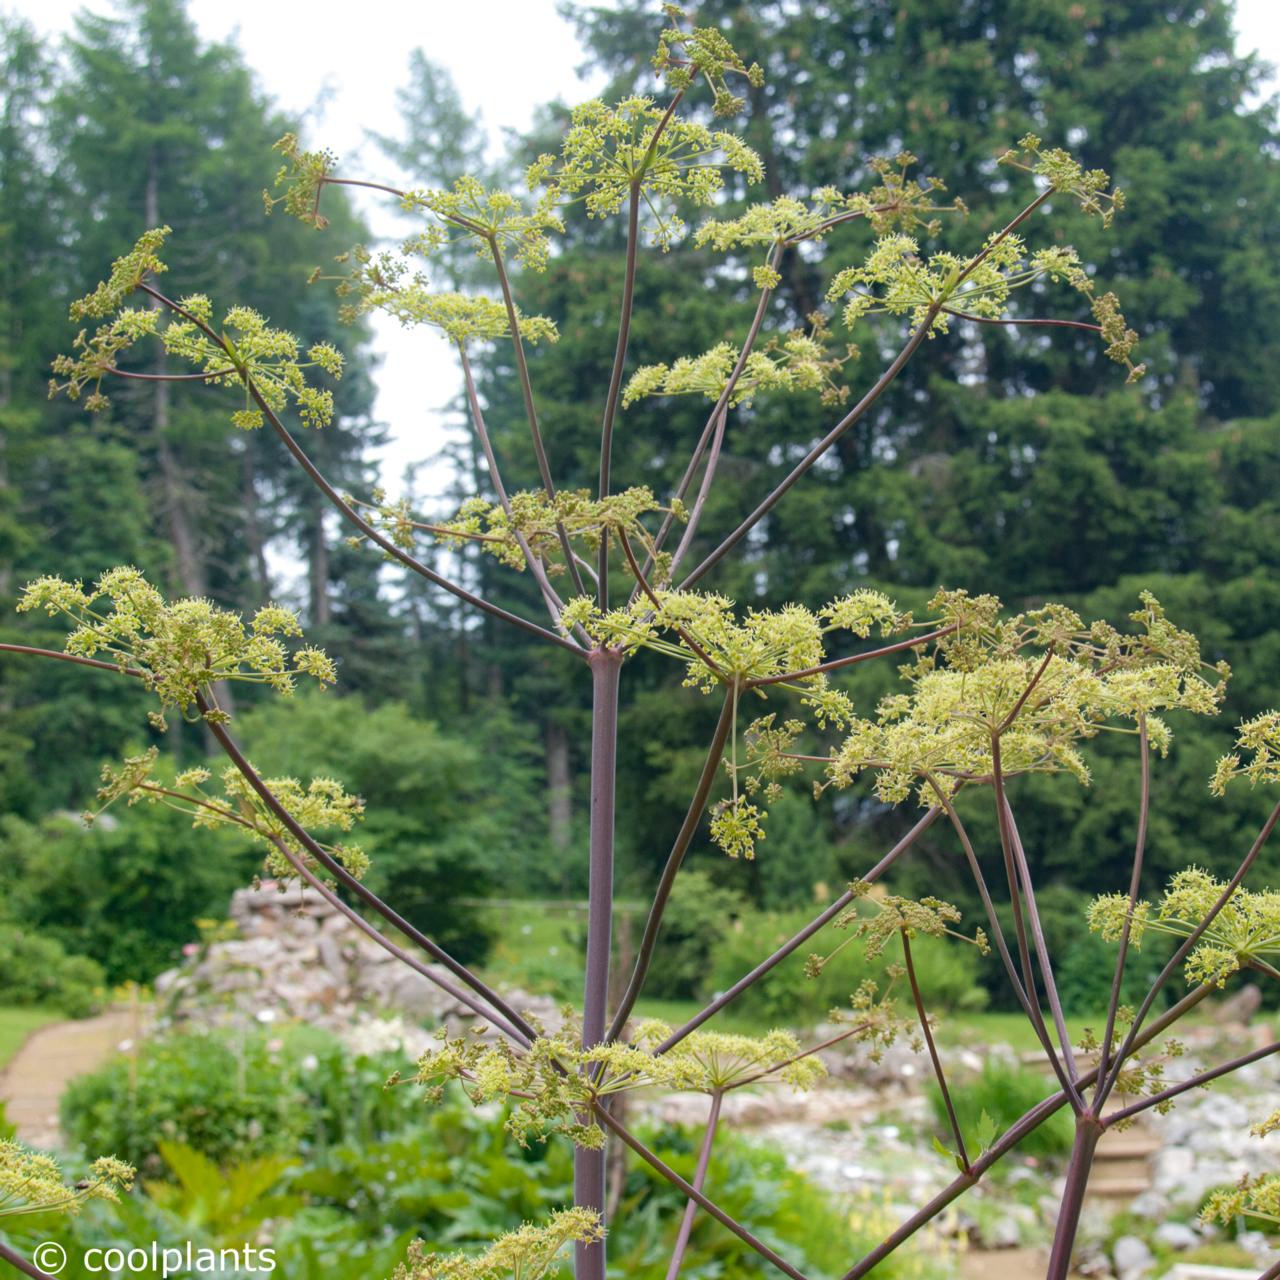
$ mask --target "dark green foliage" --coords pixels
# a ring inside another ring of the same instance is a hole
[[[981,1152],[983,1140],[1003,1133],[1027,1111],[1044,1100],[1051,1085],[1049,1077],[992,1057],[985,1062],[981,1072],[969,1080],[947,1082],[971,1159]],[[1074,1129],[1071,1112],[1061,1108],[1023,1139],[1015,1149],[1018,1154],[1036,1157],[1063,1157],[1071,1151]],[[944,1142],[950,1142],[947,1115],[937,1084],[930,1082],[929,1094],[936,1124]]]
[[[197,937],[197,919],[224,917],[231,892],[249,881],[260,859],[239,839],[192,829],[189,818],[161,806],[146,805],[122,811],[88,831],[71,815],[51,816],[37,826],[13,817],[0,819],[0,875],[6,888],[2,915],[57,941],[69,951],[93,957],[113,983],[131,979],[145,982],[178,961],[181,947]]]
[[[272,772],[300,777],[333,775],[366,801],[366,816],[354,837],[373,859],[369,885],[464,962],[484,954],[490,935],[475,907],[460,905],[458,897],[479,898],[499,884],[505,893],[539,890],[550,869],[542,830],[529,831],[529,814],[539,808],[532,744],[497,705],[447,731],[396,702],[370,708],[358,699],[326,695],[265,704],[240,718],[239,729],[254,760],[269,761]]]
[[[646,994],[654,998],[687,999],[700,997],[707,991],[709,974],[727,935],[747,913],[740,895],[716,885],[706,870],[689,868],[682,871],[664,915],[658,945],[645,987]]]
[[[105,997],[103,972],[100,966],[84,956],[68,954],[56,940],[13,925],[0,925],[0,1004],[21,1006],[38,1005],[57,1009],[72,1017],[85,1017],[97,1011]]]

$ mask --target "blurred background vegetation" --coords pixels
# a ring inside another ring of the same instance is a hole
[[[909,147],[974,213],[945,232],[953,246],[973,246],[1021,206],[994,158],[1028,129],[1111,171],[1131,202],[1107,238],[1085,219],[1059,219],[1142,333],[1151,379],[1125,390],[1088,336],[967,327],[926,347],[875,411],[706,584],[745,605],[816,604],[860,586],[882,587],[917,609],[939,584],[997,593],[1014,609],[1052,599],[1120,621],[1146,585],[1235,672],[1227,709],[1214,724],[1176,723],[1173,754],[1156,768],[1147,888],[1189,863],[1232,869],[1267,803],[1245,792],[1214,801],[1205,784],[1237,721],[1280,700],[1280,170],[1275,106],[1259,98],[1263,68],[1234,48],[1230,2],[837,0],[801,5],[704,2],[698,11],[766,66],[767,84],[749,94],[745,133],[767,160],[766,196],[864,184],[869,157]],[[344,542],[313,491],[266,434],[229,431],[210,392],[129,383],[102,416],[44,399],[48,362],[71,338],[65,309],[150,222],[172,224],[179,286],[258,306],[277,324],[336,342],[350,357],[335,424],[307,442],[336,485],[364,493],[375,478],[370,452],[389,425],[373,421],[369,335],[340,327],[331,293],[304,283],[315,265],[369,234],[356,211],[329,192],[326,236],[261,211],[274,140],[290,127],[235,47],[202,42],[181,0],[123,0],[113,17],[85,15],[62,50],[16,18],[0,24],[0,639],[61,647],[46,619],[12,614],[20,585],[43,572],[91,578],[114,563],[136,563],[172,594],[200,594],[245,611],[283,594],[341,665],[340,693],[266,705],[236,690],[236,729],[269,772],[333,772],[366,798],[376,888],[453,949],[525,984],[569,996],[576,927],[537,949],[520,927],[544,927],[545,911],[484,907],[485,897],[573,901],[585,891],[587,681],[560,653],[532,647]],[[55,664],[4,659],[0,674],[0,1004],[50,1003],[78,1013],[95,985],[154,977],[256,868],[234,837],[192,832],[170,811],[140,806],[86,831],[76,824],[100,764],[149,740],[138,692]],[[776,807],[756,863],[728,863],[699,838],[674,901],[650,994],[668,1000],[705,999],[884,851],[911,819],[854,790],[814,804],[801,789]],[[1095,744],[1091,789],[1060,778],[1016,784],[1022,833],[1046,887],[1046,927],[1063,945],[1073,1008],[1097,1008],[1100,955],[1078,939],[1085,895],[1121,887],[1133,839],[1137,754],[1122,738]],[[519,280],[521,307],[556,319],[563,341],[530,353],[558,485],[590,485],[621,270],[621,225],[574,218],[547,274]],[[645,899],[685,810],[716,713],[667,663],[642,655],[624,681],[620,791],[621,896]],[[641,255],[632,363],[659,361],[741,337],[755,299],[709,256],[686,249]],[[707,546],[765,494],[831,416],[814,405],[762,401],[733,415],[720,485],[701,528]],[[442,185],[485,151],[479,127],[439,66],[417,55],[404,97],[406,141],[389,148],[389,171],[415,184]],[[615,482],[670,491],[707,409],[679,401],[636,405],[620,425]],[[610,73],[614,93],[646,88],[657,14],[648,0],[625,0],[614,10],[577,9],[587,60]],[[507,350],[485,362],[482,395],[512,488],[536,482]],[[827,255],[859,256],[866,244],[852,231],[784,258],[771,326],[796,325],[820,303]],[[939,824],[894,874],[893,888],[969,900],[953,839]],[[1006,1001],[994,965],[938,964],[939,1000],[961,1009]],[[531,584],[484,559],[464,559],[467,582],[498,603],[537,613]],[[450,447],[456,491],[422,502],[435,515],[487,483],[460,416]],[[754,1018],[829,999],[783,971],[755,994]],[[532,137],[515,140],[493,180],[513,182],[565,116],[549,103]],[[847,372],[855,395],[873,379],[899,331],[889,325]],[[161,741],[177,767],[208,754],[201,731],[181,725]],[[887,664],[845,681],[864,710],[894,682]],[[985,857],[997,848],[992,820],[977,805],[969,816]],[[35,953],[52,981],[32,989]],[[1043,315],[1075,304],[1046,294]]]

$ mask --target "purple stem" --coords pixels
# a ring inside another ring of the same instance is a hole
[[[723,1094],[719,1091],[712,1093],[708,1118],[692,1184],[696,1190],[701,1191],[704,1185],[721,1109]],[[695,1201],[689,1200],[685,1210],[666,1276],[666,1280],[677,1280],[687,1247],[698,1206]]]
[[[456,984],[436,972],[390,940],[346,903],[308,868],[283,841],[273,837],[272,843],[298,874],[332,906],[379,946],[413,970],[423,976],[513,1040],[527,1048],[529,1039],[499,1015],[478,1002],[472,995]]]
[[[1033,940],[1064,1060],[1070,1086],[1069,1093],[1074,1106],[1083,1108],[1083,1101],[1076,1087],[1079,1073],[1049,955],[1032,883],[1029,865],[1012,810],[1002,786],[1000,786],[1000,797],[1012,841],[1013,851],[1023,888]]]
[[[530,1041],[537,1038],[538,1032],[482,980],[406,920],[355,877],[310,836],[265,783],[221,724],[209,718],[210,705],[198,692],[196,700],[211,734],[255,792],[279,819],[291,835],[333,876],[392,925],[453,973],[496,1009]]]
[[[905,967],[918,1019],[948,1117],[953,1136],[957,1146],[957,1154],[963,1170],[970,1169],[970,1162],[961,1129],[929,1022],[912,957],[908,930],[902,929],[901,936]]]
[[[2,1241],[0,1241],[0,1257],[7,1261],[13,1266],[34,1280],[55,1280],[57,1279],[37,1267]]]
[[[841,1280],[862,1280],[881,1262],[979,1180],[981,1176],[1031,1132],[1067,1103],[1066,1091],[1061,1090],[1028,1111],[989,1148],[973,1161],[969,1171],[960,1175],[923,1207],[906,1220],[879,1245],[845,1273]],[[1211,989],[1208,985],[1201,985],[1164,1013],[1139,1039],[1137,1047],[1141,1047],[1155,1038],[1208,995]],[[1081,1076],[1081,1086],[1091,1085],[1097,1074],[1096,1068]]]
[[[1087,1113],[1077,1117],[1075,1137],[1068,1167],[1045,1280],[1067,1280],[1075,1240],[1097,1145],[1104,1128],[1094,1115]]]
[[[1146,716],[1142,715],[1139,720],[1141,779],[1140,803],[1128,903],[1128,909],[1119,944],[1108,1007],[1106,1026],[1100,1049],[1098,1074],[1099,1084],[1094,1097],[1095,1110],[1101,1107],[1102,1096],[1102,1083],[1106,1080],[1110,1064],[1108,1060],[1118,1012],[1123,978],[1131,934],[1132,918],[1140,887],[1148,825],[1150,792],[1150,756]]]
[[[601,1123],[612,1131],[633,1151],[665,1179],[679,1190],[792,1280],[808,1280],[805,1275],[789,1263],[680,1175],[610,1115],[606,1108],[597,1103],[596,1114]]]
[[[654,1051],[660,1054],[669,1050],[762,978],[856,900],[857,895],[847,890],[818,916],[747,974],[659,1044]],[[929,810],[903,838],[871,869],[861,878],[871,884],[879,879],[943,813],[941,806]]]
[[[613,649],[593,649],[588,658],[593,677],[588,919],[582,1043],[586,1049],[605,1040],[613,901],[616,763],[618,702],[622,655]],[[603,1149],[574,1148],[574,1201],[576,1206],[594,1209],[603,1219],[606,1208],[606,1154]],[[606,1245],[601,1241],[575,1245],[575,1280],[605,1280]]]

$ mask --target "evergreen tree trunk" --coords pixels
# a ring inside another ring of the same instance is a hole
[[[313,510],[308,552],[311,622],[313,626],[327,626],[331,619],[331,605],[329,593],[330,562],[329,551],[324,524],[324,509],[318,505]]]
[[[261,506],[251,442],[247,439],[241,457],[243,523],[255,596],[254,605],[266,604],[271,594],[271,584],[265,549],[265,540],[261,516]]]
[[[152,384],[152,429],[156,443],[165,514],[175,555],[177,584],[184,593],[194,596],[207,596],[207,584],[190,518],[179,466],[169,439],[170,421],[170,384],[158,381]],[[149,161],[144,220],[148,227],[160,226],[158,203],[158,161],[153,151]],[[166,373],[163,349],[157,353],[153,373]],[[161,304],[151,297],[149,302],[152,309],[159,309]]]
[[[568,737],[562,725],[553,721],[547,724],[546,736],[547,800],[550,838],[554,849],[563,850],[569,846],[572,833],[572,792],[570,770]]]

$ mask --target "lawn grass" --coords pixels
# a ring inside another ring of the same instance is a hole
[[[31,1032],[48,1023],[61,1020],[65,1015],[55,1011],[32,1007],[18,1007],[0,1006],[0,1070],[5,1067]]]

